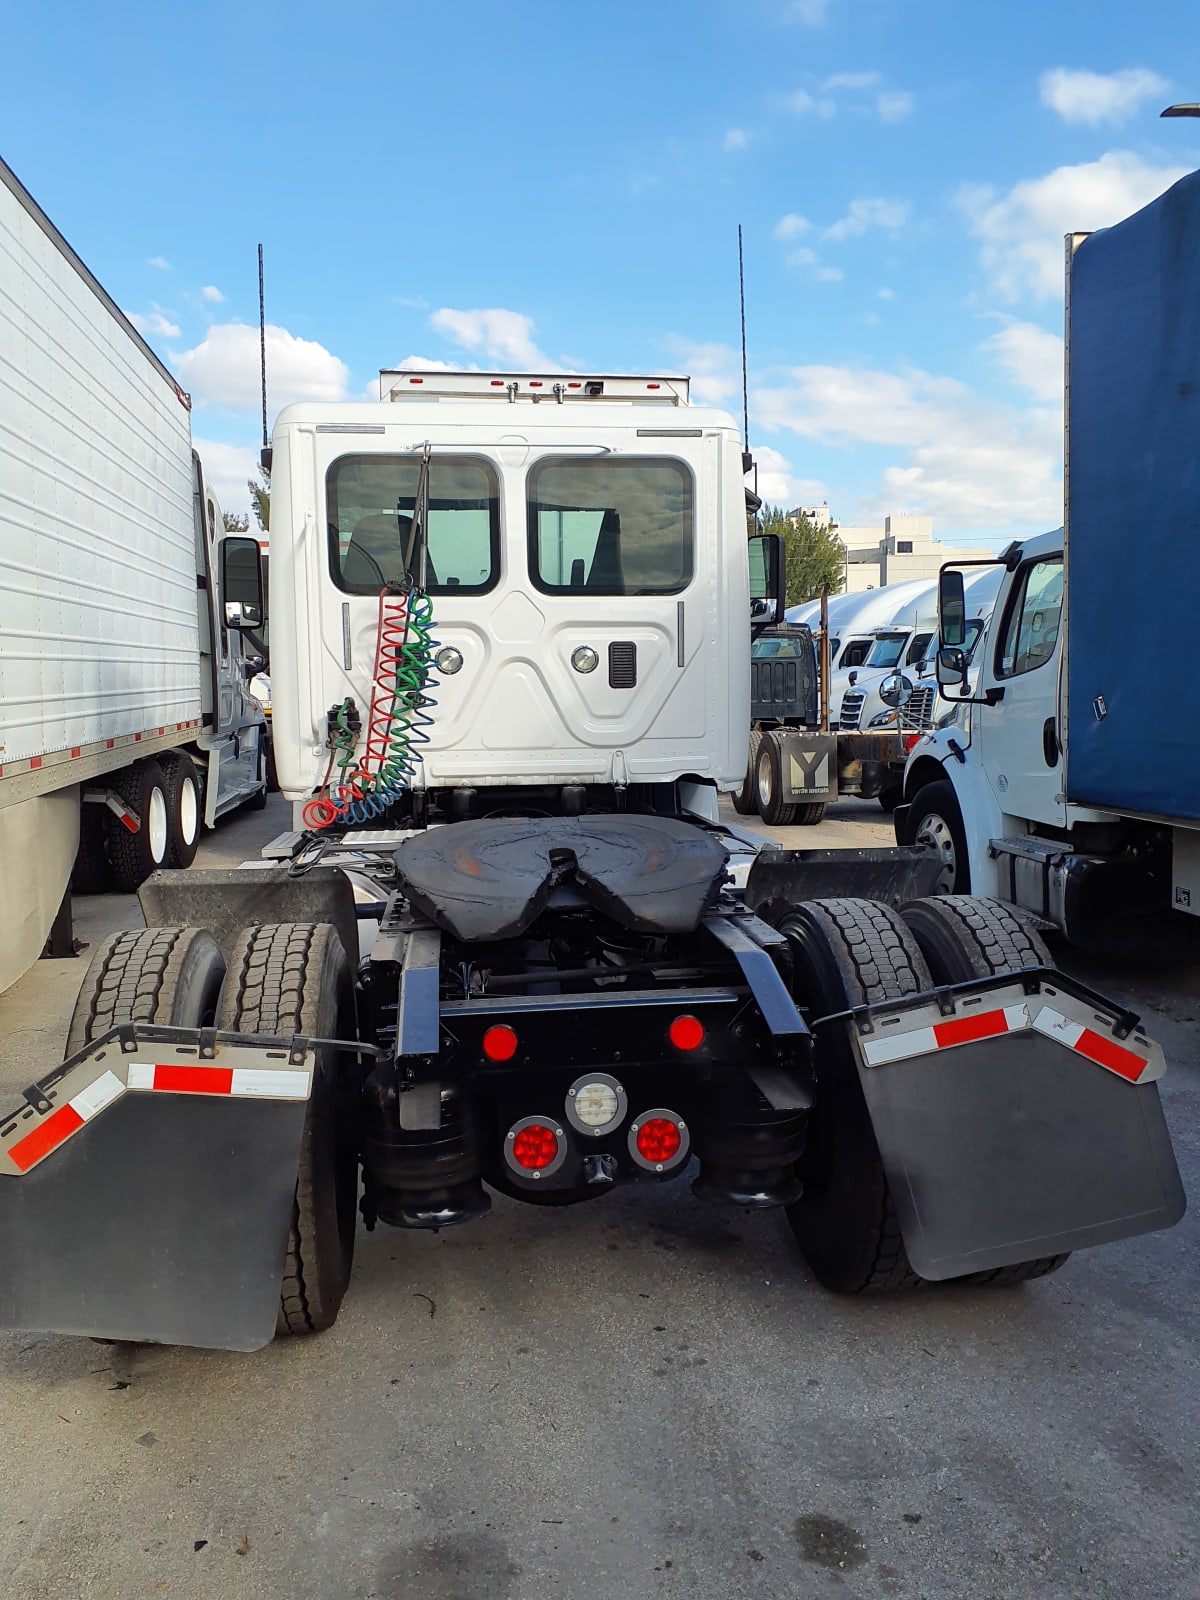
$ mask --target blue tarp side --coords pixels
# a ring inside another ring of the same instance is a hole
[[[1169,820],[1200,820],[1200,197],[1200,173],[1193,173],[1125,222],[1083,240],[1073,256],[1070,299],[1067,638],[1068,643],[1066,791],[1071,802]]]

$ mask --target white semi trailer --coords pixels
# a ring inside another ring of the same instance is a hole
[[[226,537],[219,507],[191,445],[189,398],[6,165],[0,162],[0,886],[0,991],[14,981],[38,955],[74,881],[77,888],[134,890],[155,867],[189,865],[203,824],[262,792],[261,711],[245,690],[252,652],[241,631],[262,621],[258,550],[253,539]]]

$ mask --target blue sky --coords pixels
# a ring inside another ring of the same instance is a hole
[[[193,430],[228,509],[244,509],[259,433],[256,243],[265,243],[271,412],[290,399],[374,396],[378,369],[415,358],[453,365],[693,372],[698,394],[741,414],[736,228],[745,228],[751,443],[760,461],[760,489],[778,501],[827,500],[843,524],[909,509],[933,514],[937,536],[968,542],[1055,526],[1061,518],[1061,235],[1118,221],[1200,162],[1200,122],[1158,120],[1170,101],[1200,99],[1200,32],[1194,0],[1159,0],[1144,8],[1109,0],[608,0],[604,3],[375,3],[85,7],[70,0],[49,12],[28,6],[6,20],[0,153],[194,396]]]

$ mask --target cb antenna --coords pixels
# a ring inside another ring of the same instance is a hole
[[[267,415],[267,394],[265,328],[264,259],[263,245],[258,243],[258,274],[260,325],[260,358],[262,413],[262,443],[264,452],[269,446]]]
[[[742,227],[739,223],[738,228],[739,287],[741,335],[742,384],[743,390],[743,461],[744,473],[754,469],[755,498],[757,498],[757,467],[750,453],[748,433],[748,392],[744,280],[744,267]]]

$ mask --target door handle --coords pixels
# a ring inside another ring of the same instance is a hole
[[[1047,766],[1051,768],[1057,766],[1060,752],[1058,743],[1055,717],[1050,717],[1045,720],[1042,731],[1044,759]]]

